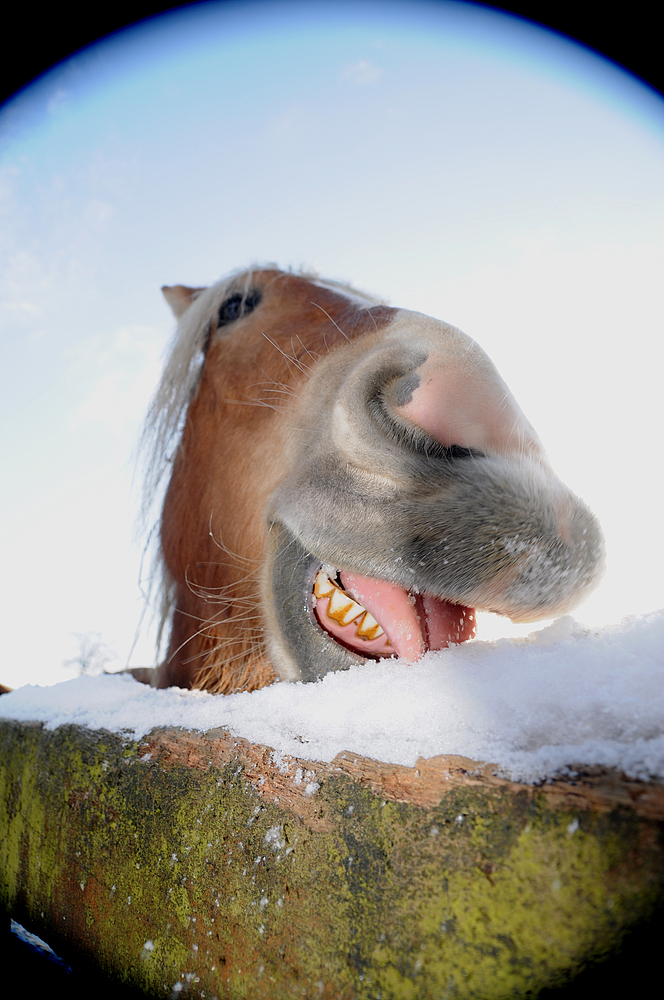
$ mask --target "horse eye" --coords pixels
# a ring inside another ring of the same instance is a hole
[[[252,291],[245,296],[241,294],[237,293],[224,300],[219,309],[217,320],[217,328],[230,324],[241,317],[253,311],[260,302],[261,298],[260,292],[256,291]]]

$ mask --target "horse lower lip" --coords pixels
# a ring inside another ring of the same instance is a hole
[[[430,595],[408,592],[394,584],[347,573],[340,574],[341,586],[334,584],[322,569],[317,575],[314,587],[314,613],[320,627],[339,643],[365,657],[388,657],[396,655],[411,662],[420,658],[426,651],[441,649],[452,643],[458,643],[473,637],[475,633],[474,609],[457,605]]]

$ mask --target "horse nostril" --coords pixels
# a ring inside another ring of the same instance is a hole
[[[478,358],[455,350],[441,351],[431,353],[404,373],[395,371],[383,390],[384,405],[392,418],[415,437],[422,434],[443,446],[449,459],[460,459],[479,454],[508,454],[521,453],[542,454],[537,437],[518,407],[507,387],[487,358]]]
[[[386,435],[411,451],[425,453],[431,457],[445,458],[447,461],[468,458],[482,454],[479,450],[465,443],[457,443],[451,434],[446,441],[440,434],[432,433],[431,420],[426,412],[422,414],[418,407],[418,395],[427,389],[421,385],[421,376],[419,371],[412,371],[390,379],[384,387],[381,394],[370,400],[370,407]],[[411,411],[415,411],[417,419],[412,419]]]
[[[464,446],[453,444],[445,449],[450,459],[458,459],[469,458],[481,454],[480,452]]]
[[[412,372],[398,378],[392,382],[387,391],[387,395],[390,403],[396,407],[402,407],[412,402],[413,394],[420,384],[420,375],[416,372]]]

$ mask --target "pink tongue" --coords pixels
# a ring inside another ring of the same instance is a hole
[[[343,588],[370,612],[383,628],[398,656],[409,662],[419,659],[427,649],[437,650],[446,647],[450,642],[457,643],[473,637],[475,630],[474,611],[470,608],[456,605],[429,595],[411,595],[399,586],[383,581],[368,578],[351,573],[341,572],[340,577]]]

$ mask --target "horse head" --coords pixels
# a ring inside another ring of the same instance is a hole
[[[370,658],[397,656],[412,662],[425,653],[473,637],[475,610],[489,610],[518,621],[534,621],[565,612],[595,584],[603,566],[603,539],[595,516],[553,473],[537,436],[489,358],[473,340],[450,325],[415,312],[392,308],[344,286],[274,269],[246,270],[205,289],[176,286],[162,290],[179,320],[178,334],[147,423],[153,443],[150,492],[167,464],[172,468],[161,514],[161,554],[170,644],[157,682],[227,691],[256,688],[275,679],[312,681]]]

